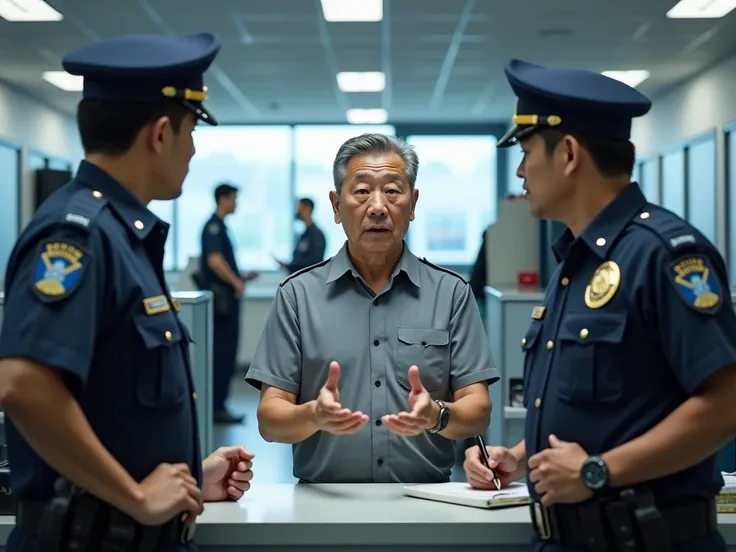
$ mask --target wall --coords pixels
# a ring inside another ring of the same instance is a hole
[[[634,122],[632,138],[640,157],[659,154],[663,149],[716,128],[716,157],[717,161],[716,182],[716,244],[724,254],[727,246],[727,214],[726,147],[723,126],[736,119],[736,55],[724,60],[662,95],[653,98],[653,106],[650,113]],[[655,178],[659,180],[659,167],[657,162]]]
[[[40,153],[69,160],[74,168],[83,155],[75,124],[73,117],[62,113],[28,96],[23,92],[0,82],[0,138],[21,145],[22,151],[21,224],[25,225],[30,218],[33,208],[32,182],[31,173],[26,169],[27,165],[26,161],[29,150],[34,150]]]

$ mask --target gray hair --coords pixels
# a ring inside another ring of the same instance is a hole
[[[402,139],[388,135],[372,133],[366,133],[348,140],[342,144],[335,158],[333,166],[333,178],[336,192],[340,194],[342,185],[347,175],[347,166],[352,158],[361,155],[375,153],[397,153],[402,159],[406,167],[406,175],[412,190],[414,189],[417,176],[419,162],[414,147]]]

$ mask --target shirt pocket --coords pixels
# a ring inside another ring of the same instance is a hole
[[[186,369],[182,348],[185,344],[181,342],[189,339],[173,315],[164,314],[155,316],[137,315],[134,321],[136,329],[142,340],[143,352],[134,368],[135,388],[137,398],[141,405],[153,408],[169,408],[180,404],[187,395]]]
[[[531,391],[529,382],[533,365],[536,347],[540,337],[543,323],[541,320],[534,320],[531,324],[521,342],[521,346],[524,358],[523,363],[523,383],[524,387],[523,404],[525,408],[528,404],[528,397]]]
[[[559,395],[562,400],[569,402],[595,401],[602,402],[610,402],[620,399],[623,394],[625,366],[621,364],[620,348],[624,338],[627,320],[627,312],[598,312],[594,313],[570,313],[562,320],[558,337],[559,349],[556,356],[556,363],[559,368]]]
[[[439,391],[449,378],[450,360],[449,331],[437,329],[407,328],[398,328],[397,333],[398,340],[397,355],[397,381],[406,389],[410,389],[408,377],[408,370],[413,364],[418,367],[423,386],[430,392]]]

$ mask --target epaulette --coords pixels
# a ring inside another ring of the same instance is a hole
[[[709,246],[708,242],[699,231],[675,213],[654,205],[648,204],[641,212],[636,215],[632,222],[636,225],[647,229],[658,237],[670,250],[674,252],[700,246]]]
[[[91,229],[102,212],[106,207],[109,201],[99,193],[86,188],[79,190],[72,195],[64,208],[62,216],[62,222],[75,226],[87,229]]]
[[[468,284],[468,281],[459,274],[453,271],[441,266],[436,265],[432,263],[425,258],[420,258],[419,261],[435,269],[446,273],[454,276],[461,280],[463,283]]]
[[[326,265],[333,258],[331,257],[327,259],[299,270],[286,277],[279,285],[279,287],[283,287],[287,282],[300,275],[311,271],[319,267]]]

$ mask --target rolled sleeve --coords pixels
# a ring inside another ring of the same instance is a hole
[[[736,364],[736,315],[731,303],[726,270],[722,259],[717,252],[708,250],[674,256],[668,253],[660,255],[657,264],[653,269],[657,273],[655,288],[656,305],[652,308],[652,323],[658,326],[661,345],[677,379],[686,392],[693,395],[702,383],[722,368]],[[708,274],[701,279],[708,285],[700,288],[696,293],[691,280],[701,274],[703,268]],[[691,272],[683,275],[683,269]]]
[[[301,336],[296,308],[293,297],[286,289],[291,284],[287,282],[284,286],[279,287],[271,310],[255,351],[253,360],[244,380],[254,387],[260,390],[263,383],[297,395],[301,387],[301,367],[302,361]]]
[[[457,293],[454,303],[453,314],[450,322],[451,358],[450,385],[453,392],[472,384],[482,382],[490,385],[499,380],[499,376],[490,349],[487,337],[483,326],[478,307],[469,284],[465,284]]]
[[[77,382],[84,385],[88,377],[103,309],[107,269],[101,244],[94,234],[68,227],[55,227],[41,240],[36,240],[20,246],[8,265],[3,323],[0,335],[0,358],[22,357],[76,376]],[[45,274],[53,259],[46,254],[48,246],[74,248],[80,252],[79,263],[81,267],[76,269],[67,267],[64,288],[54,288]]]

